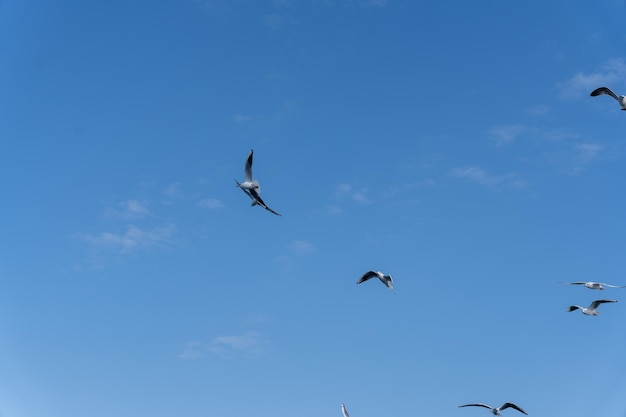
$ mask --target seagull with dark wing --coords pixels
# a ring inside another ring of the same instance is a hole
[[[372,270],[365,273],[356,283],[360,284],[372,278],[377,278],[386,286],[391,289],[394,287],[390,284],[393,282],[391,275],[387,275],[379,271],[374,271]]]
[[[349,415],[345,407],[344,403],[342,403],[341,406],[342,413],[344,417],[349,417]]]
[[[601,299],[603,300],[596,300],[592,302],[588,308],[584,308],[580,306],[576,305],[569,306],[567,311],[570,312],[580,309],[584,315],[588,315],[597,316],[601,313],[597,309],[601,304],[606,303],[613,303],[618,301],[616,300],[607,300]]]
[[[586,282],[576,281],[578,282],[560,283],[560,285],[582,285],[587,288],[589,289],[596,290],[603,290],[606,288],[622,288],[626,287],[626,286],[620,286],[603,283],[589,281],[591,282]]]
[[[236,185],[252,199],[251,205],[253,206],[258,205],[269,211],[274,214],[280,216],[280,214],[276,212],[267,206],[260,196],[260,185],[258,181],[253,178],[252,170],[253,156],[253,150],[250,150],[244,167],[245,175],[245,181],[241,183],[235,179]]]
[[[497,408],[495,408],[483,403],[476,403],[461,405],[459,407],[477,406],[486,408],[491,410],[492,411],[490,412],[496,416],[501,416],[500,412],[503,410],[508,408],[512,408],[519,411],[524,414],[528,415],[523,409],[516,405],[512,403],[507,402]]]
[[[591,92],[590,96],[608,95],[612,97],[620,104],[621,108],[621,110],[626,110],[626,97],[623,95],[616,95],[612,90],[607,87],[600,87]]]

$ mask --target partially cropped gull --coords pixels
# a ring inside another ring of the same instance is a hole
[[[613,303],[618,301],[616,300],[607,300],[603,299],[601,300],[596,300],[591,303],[589,307],[586,308],[576,305],[569,306],[567,311],[570,312],[580,309],[584,315],[588,315],[597,316],[601,313],[597,310],[601,304],[606,303]]]
[[[269,211],[274,214],[280,216],[280,214],[276,212],[267,206],[260,196],[260,185],[258,181],[253,178],[252,170],[253,156],[253,150],[250,150],[244,166],[245,178],[244,182],[239,182],[235,179],[236,185],[249,196],[252,200],[251,205],[253,206],[258,205]]]
[[[560,283],[560,285],[582,285],[587,288],[589,289],[596,290],[603,290],[606,288],[622,288],[626,287],[626,286],[620,286],[597,282],[589,281],[590,282],[576,281],[578,282]]]
[[[393,282],[391,275],[387,275],[379,271],[374,271],[372,270],[365,273],[356,283],[360,284],[372,278],[377,278],[386,286],[391,289],[394,287],[390,284]]]
[[[621,110],[626,110],[626,97],[623,95],[619,95],[615,94],[612,90],[607,87],[600,87],[591,92],[590,96],[608,95],[612,97],[618,102],[621,107]]]
[[[528,413],[518,406],[512,403],[507,402],[505,403],[499,407],[495,408],[483,403],[476,403],[461,405],[459,407],[477,406],[486,408],[491,410],[492,414],[499,416],[501,411],[508,408],[512,408],[521,412],[522,413],[527,415]]]
[[[342,403],[341,406],[342,413],[344,417],[349,417],[349,415],[345,407],[344,403]]]

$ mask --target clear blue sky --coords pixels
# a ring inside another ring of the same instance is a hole
[[[626,197],[626,114],[611,97],[588,97],[592,89],[604,85],[626,93],[625,0],[573,1],[251,0],[83,1],[2,0],[0,4],[0,417],[201,417],[340,417],[342,401],[353,417],[407,416],[488,417],[486,409],[456,407],[467,402],[517,403],[532,416],[626,417],[626,289],[598,291],[556,284],[560,281],[593,280],[626,285]],[[284,216],[278,217],[256,206],[235,186],[250,148],[255,150],[254,172],[266,203]],[[606,297],[621,301],[601,308],[598,318],[566,312],[567,306]],[[373,280],[357,287],[356,280],[370,268],[393,275],[394,291]]]

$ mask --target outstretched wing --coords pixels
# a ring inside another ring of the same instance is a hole
[[[582,309],[581,307],[576,305],[571,305],[573,306],[569,306],[567,311],[570,312],[574,311],[578,309]]]
[[[507,408],[513,408],[527,415],[527,414],[523,409],[516,405],[512,403],[506,402],[508,403],[504,403],[500,408],[500,410],[503,410]]]
[[[247,158],[244,169],[245,173],[245,179],[248,183],[249,182],[253,181],[252,167],[253,159],[253,150],[250,150],[250,151]]]
[[[251,197],[252,198],[257,202],[257,204],[261,206],[272,213],[276,215],[281,216],[281,215],[270,208],[269,208],[261,198],[255,189],[249,189],[251,190],[247,190],[247,191]]]
[[[368,271],[355,283],[360,284],[374,277],[378,277],[378,276],[377,272],[373,271]]]
[[[606,287],[615,288],[625,288],[626,286],[620,286],[603,283],[599,283],[602,285]]]
[[[591,309],[595,309],[599,307],[601,304],[606,303],[613,303],[618,301],[616,300],[609,300],[603,299],[601,300],[596,300],[591,303],[589,308]]]
[[[604,94],[609,95],[615,99],[615,100],[619,101],[618,97],[613,91],[606,87],[600,87],[591,92],[590,96],[597,96],[602,95]]]
[[[563,285],[583,285],[587,283],[585,282],[573,282],[565,283],[561,282],[558,284]]]
[[[346,409],[344,404],[342,403],[341,407],[343,416],[345,417],[349,417],[349,415]]]
[[[494,408],[486,404],[482,403],[474,403],[470,404],[461,405],[458,407],[476,406],[484,407],[485,408],[492,409]]]

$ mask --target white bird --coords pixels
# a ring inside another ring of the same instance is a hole
[[[613,288],[622,288],[626,287],[626,286],[619,286],[603,283],[589,281],[591,282],[582,282],[578,282],[560,283],[560,285],[584,285],[584,287],[594,290],[603,290],[606,288],[604,287]]]
[[[391,275],[387,275],[379,271],[368,271],[355,283],[360,284],[370,279],[375,277],[379,279],[384,285],[391,289],[394,289],[390,282],[393,282]]]
[[[260,196],[260,186],[259,182],[255,179],[253,179],[252,169],[253,157],[253,150],[250,150],[244,167],[245,175],[245,181],[241,183],[235,179],[236,185],[252,199],[251,206],[259,205],[272,213],[276,215],[282,216],[267,206]]]
[[[597,316],[601,313],[597,309],[601,304],[606,303],[613,303],[618,301],[616,300],[606,300],[596,300],[592,302],[588,308],[584,308],[580,306],[576,305],[569,306],[567,311],[570,312],[579,309],[581,310],[583,314],[588,315]]]
[[[495,408],[483,403],[476,403],[461,405],[458,407],[477,406],[478,406],[490,409],[492,413],[493,414],[497,416],[501,416],[500,412],[505,409],[509,408],[513,408],[527,415],[529,413],[526,413],[523,409],[516,405],[512,403],[507,402],[497,408]]]
[[[344,403],[342,403],[341,406],[342,413],[344,417],[349,417],[349,415],[345,407]]]
[[[623,95],[616,95],[613,91],[606,87],[600,87],[591,92],[590,96],[608,95],[614,98],[620,104],[621,108],[621,110],[626,110],[626,97]]]

